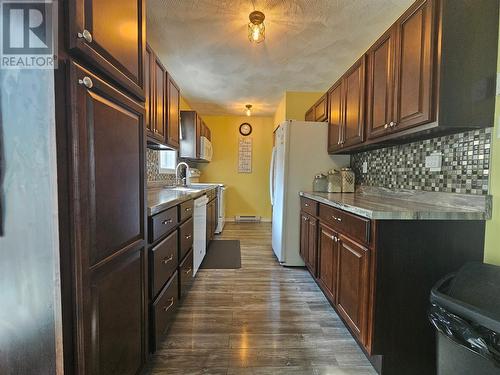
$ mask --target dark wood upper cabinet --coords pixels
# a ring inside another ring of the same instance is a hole
[[[154,91],[155,87],[154,76],[154,70],[155,56],[149,45],[146,46],[145,61],[145,113],[146,131],[147,135],[152,137],[154,135],[155,113],[155,100]]]
[[[363,56],[353,65],[345,75],[343,79],[343,92],[345,104],[344,105],[344,123],[342,139],[342,146],[347,147],[358,144],[363,142],[364,138],[365,113],[365,56]]]
[[[344,115],[343,111],[344,105],[342,98],[342,81],[340,80],[330,89],[328,93],[329,105],[328,104],[329,113],[328,118],[329,118],[328,141],[328,151],[332,153],[342,148],[341,141],[342,131],[343,127]]]
[[[370,283],[369,280],[369,250],[344,236],[340,235],[338,243],[339,244],[337,297],[336,304],[339,312],[362,343],[366,344],[366,335],[367,331],[366,327],[368,310],[368,295]]]
[[[396,34],[396,28],[392,27],[374,44],[367,54],[367,86],[367,113],[366,117],[367,131],[367,137],[370,139],[384,135],[388,132],[393,115],[394,81],[394,69]]]
[[[170,75],[166,75],[168,76],[168,85],[167,89],[168,95],[168,105],[167,128],[167,144],[175,149],[179,149],[180,135],[180,92],[179,88]]]
[[[434,120],[433,101],[435,95],[433,85],[433,70],[435,23],[433,22],[434,16],[434,0],[425,0],[416,2],[395,25],[397,40],[396,46],[395,105],[395,114],[390,125],[399,130],[424,124]]]
[[[328,117],[328,96],[326,92],[305,114],[305,121],[313,121],[320,122],[327,121]]]
[[[366,73],[363,79],[363,59],[359,60],[341,79],[343,105],[339,141],[335,128],[340,116],[331,117],[337,110],[329,108],[329,120],[333,131],[329,140],[329,153],[349,153],[364,149],[381,147],[492,126],[494,122],[496,65],[498,48],[498,22],[499,2],[487,0],[470,1],[462,0],[417,0],[366,53],[367,65]],[[483,35],[481,42],[477,42],[477,35]],[[328,102],[336,104],[337,97]],[[363,132],[364,126],[367,134],[366,141]]]
[[[211,131],[196,111],[180,111],[180,123],[182,138],[180,141],[179,153],[179,157],[184,159],[200,161],[202,162],[206,160],[201,159],[201,143],[200,141],[201,137],[205,137],[211,140]]]
[[[315,121],[314,116],[314,106],[313,106],[306,112],[305,117],[305,121]]]
[[[144,137],[145,115],[144,105],[118,90],[94,74],[75,63],[70,61],[69,88],[69,148],[76,151],[69,156],[71,182],[69,187],[71,197],[71,249],[74,271],[71,272],[74,303],[78,310],[74,320],[75,344],[75,373],[113,373],[136,374],[145,362],[146,333],[145,292],[145,212]]]
[[[153,138],[164,144],[167,134],[166,120],[167,118],[167,81],[166,70],[157,56],[155,57],[153,68],[154,76],[154,96],[153,94],[154,102],[154,115]]]
[[[146,28],[145,23],[145,0],[75,0],[69,2],[69,50],[90,64],[97,70],[102,73],[142,100],[145,96],[144,89],[144,61]]]

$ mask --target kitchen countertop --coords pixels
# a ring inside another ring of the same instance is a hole
[[[486,220],[491,218],[491,196],[419,191],[368,187],[361,187],[354,193],[334,193],[300,192],[300,195],[330,206],[344,210],[351,213],[371,219],[382,220]]]
[[[201,196],[207,192],[221,185],[222,184],[193,184],[188,186],[189,190],[185,191],[174,190],[173,187],[166,187],[164,182],[163,184],[149,184],[147,191],[147,213],[149,217],[190,199],[195,199]]]

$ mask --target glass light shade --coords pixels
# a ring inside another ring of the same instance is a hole
[[[261,43],[265,38],[265,27],[264,23],[255,24],[255,23],[250,22],[248,25],[248,37],[251,42],[257,43]]]

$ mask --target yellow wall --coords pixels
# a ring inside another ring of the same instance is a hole
[[[180,99],[180,110],[192,110],[192,108],[189,104],[184,97],[181,96]]]
[[[500,96],[497,95],[496,100],[495,123],[495,127],[492,136],[490,171],[490,192],[493,196],[493,215],[492,220],[488,221],[486,227],[485,250],[485,260],[486,262],[500,265],[500,138],[497,136],[500,135],[500,126],[499,122],[500,112]],[[497,70],[500,74],[500,57],[497,62]],[[500,50],[500,35],[499,37],[499,52]]]
[[[235,215],[258,215],[265,219],[271,219],[271,207],[268,188],[269,170],[272,147],[273,117],[221,116],[203,116],[204,121],[211,130],[212,142],[214,151],[212,162],[206,164],[198,163],[197,167],[202,171],[200,182],[208,182],[223,183],[227,185],[226,218],[233,219]],[[238,157],[239,125],[244,122],[249,122],[252,126],[253,130],[250,136],[253,140],[252,173],[238,173]]]
[[[319,92],[298,92],[286,91],[275,112],[273,120],[275,129],[281,122],[287,120],[299,120],[303,121],[307,110],[325,93]]]

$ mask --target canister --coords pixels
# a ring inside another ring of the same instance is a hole
[[[341,178],[342,192],[345,193],[353,193],[355,190],[355,175],[351,168],[342,168],[341,171]]]
[[[327,176],[321,173],[316,175],[315,176],[313,184],[313,191],[316,192],[327,192]]]
[[[338,193],[342,191],[342,185],[341,176],[338,170],[333,169],[328,172],[328,178],[327,191],[330,193]]]

